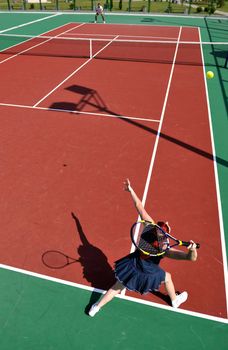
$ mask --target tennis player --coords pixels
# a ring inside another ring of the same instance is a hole
[[[97,23],[97,18],[100,14],[103,20],[103,23],[105,23],[105,20],[103,8],[100,3],[98,3],[96,8],[95,11],[96,12],[95,17],[95,23]]]
[[[188,299],[188,293],[185,291],[178,295],[176,293],[172,278],[170,273],[163,270],[159,265],[160,261],[164,256],[172,259],[196,261],[197,259],[197,254],[196,245],[192,240],[191,243],[187,249],[187,252],[172,248],[166,251],[164,255],[160,256],[147,256],[137,250],[115,262],[115,270],[116,282],[103,296],[98,303],[94,304],[89,311],[89,314],[92,318],[104,305],[110,301],[125,288],[131,291],[135,291],[144,294],[159,290],[161,284],[164,283],[167,292],[170,298],[173,307],[177,308]],[[143,206],[142,203],[134,191],[130,184],[130,182],[127,178],[124,183],[124,189],[130,193],[136,209],[142,220],[148,221],[155,223],[154,221],[146,211]],[[160,221],[157,223],[165,232],[169,233],[171,229],[167,221]]]

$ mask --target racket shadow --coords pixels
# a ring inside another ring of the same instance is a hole
[[[42,254],[42,261],[45,266],[51,269],[61,269],[65,267],[74,263],[79,262],[78,259],[73,258],[58,250],[48,250]]]
[[[103,252],[101,249],[91,244],[87,238],[85,233],[79,220],[77,216],[72,212],[71,214],[74,221],[75,221],[76,231],[80,238],[81,244],[77,249],[77,251],[79,256],[78,260],[81,265],[83,269],[83,277],[96,289],[106,290],[110,288],[115,282],[115,278],[113,269],[108,262],[107,256]],[[85,313],[88,313],[90,306],[96,302],[100,297],[101,294],[95,290],[91,294],[89,302],[85,309]]]

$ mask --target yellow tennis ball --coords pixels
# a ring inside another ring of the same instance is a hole
[[[214,73],[211,71],[209,71],[206,73],[207,79],[212,79],[214,77]]]

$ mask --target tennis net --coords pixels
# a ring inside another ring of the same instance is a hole
[[[172,63],[175,59],[175,64],[198,65],[224,65],[226,61],[228,53],[228,42],[202,42],[174,41],[168,40],[164,41],[148,40],[130,40],[127,38],[104,39],[96,38],[79,38],[58,36],[54,37],[43,35],[39,36],[8,34],[0,34],[0,46],[1,62],[4,58],[3,55],[9,56],[16,55],[47,56],[56,57],[96,59],[117,60],[154,63]]]

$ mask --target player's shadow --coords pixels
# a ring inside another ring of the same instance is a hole
[[[163,293],[160,291],[153,291],[152,294],[158,298],[162,300],[170,306],[172,306],[171,300],[169,296],[168,295]],[[179,295],[181,292],[180,291],[176,291],[176,295]]]
[[[171,306],[171,301],[170,297],[166,294],[163,293],[159,291],[153,291],[152,294],[157,297],[157,298],[162,300],[170,306]]]
[[[77,216],[72,212],[71,215],[75,222],[76,227],[76,231],[79,236],[81,241],[81,245],[77,249],[79,256],[78,262],[82,264],[83,270],[83,274],[84,278],[88,281],[95,290],[91,295],[89,302],[85,309],[85,312],[88,313],[90,306],[98,300],[101,294],[95,289],[108,290],[115,282],[115,278],[113,269],[108,262],[106,255],[97,247],[91,244],[88,240],[79,220]]]

